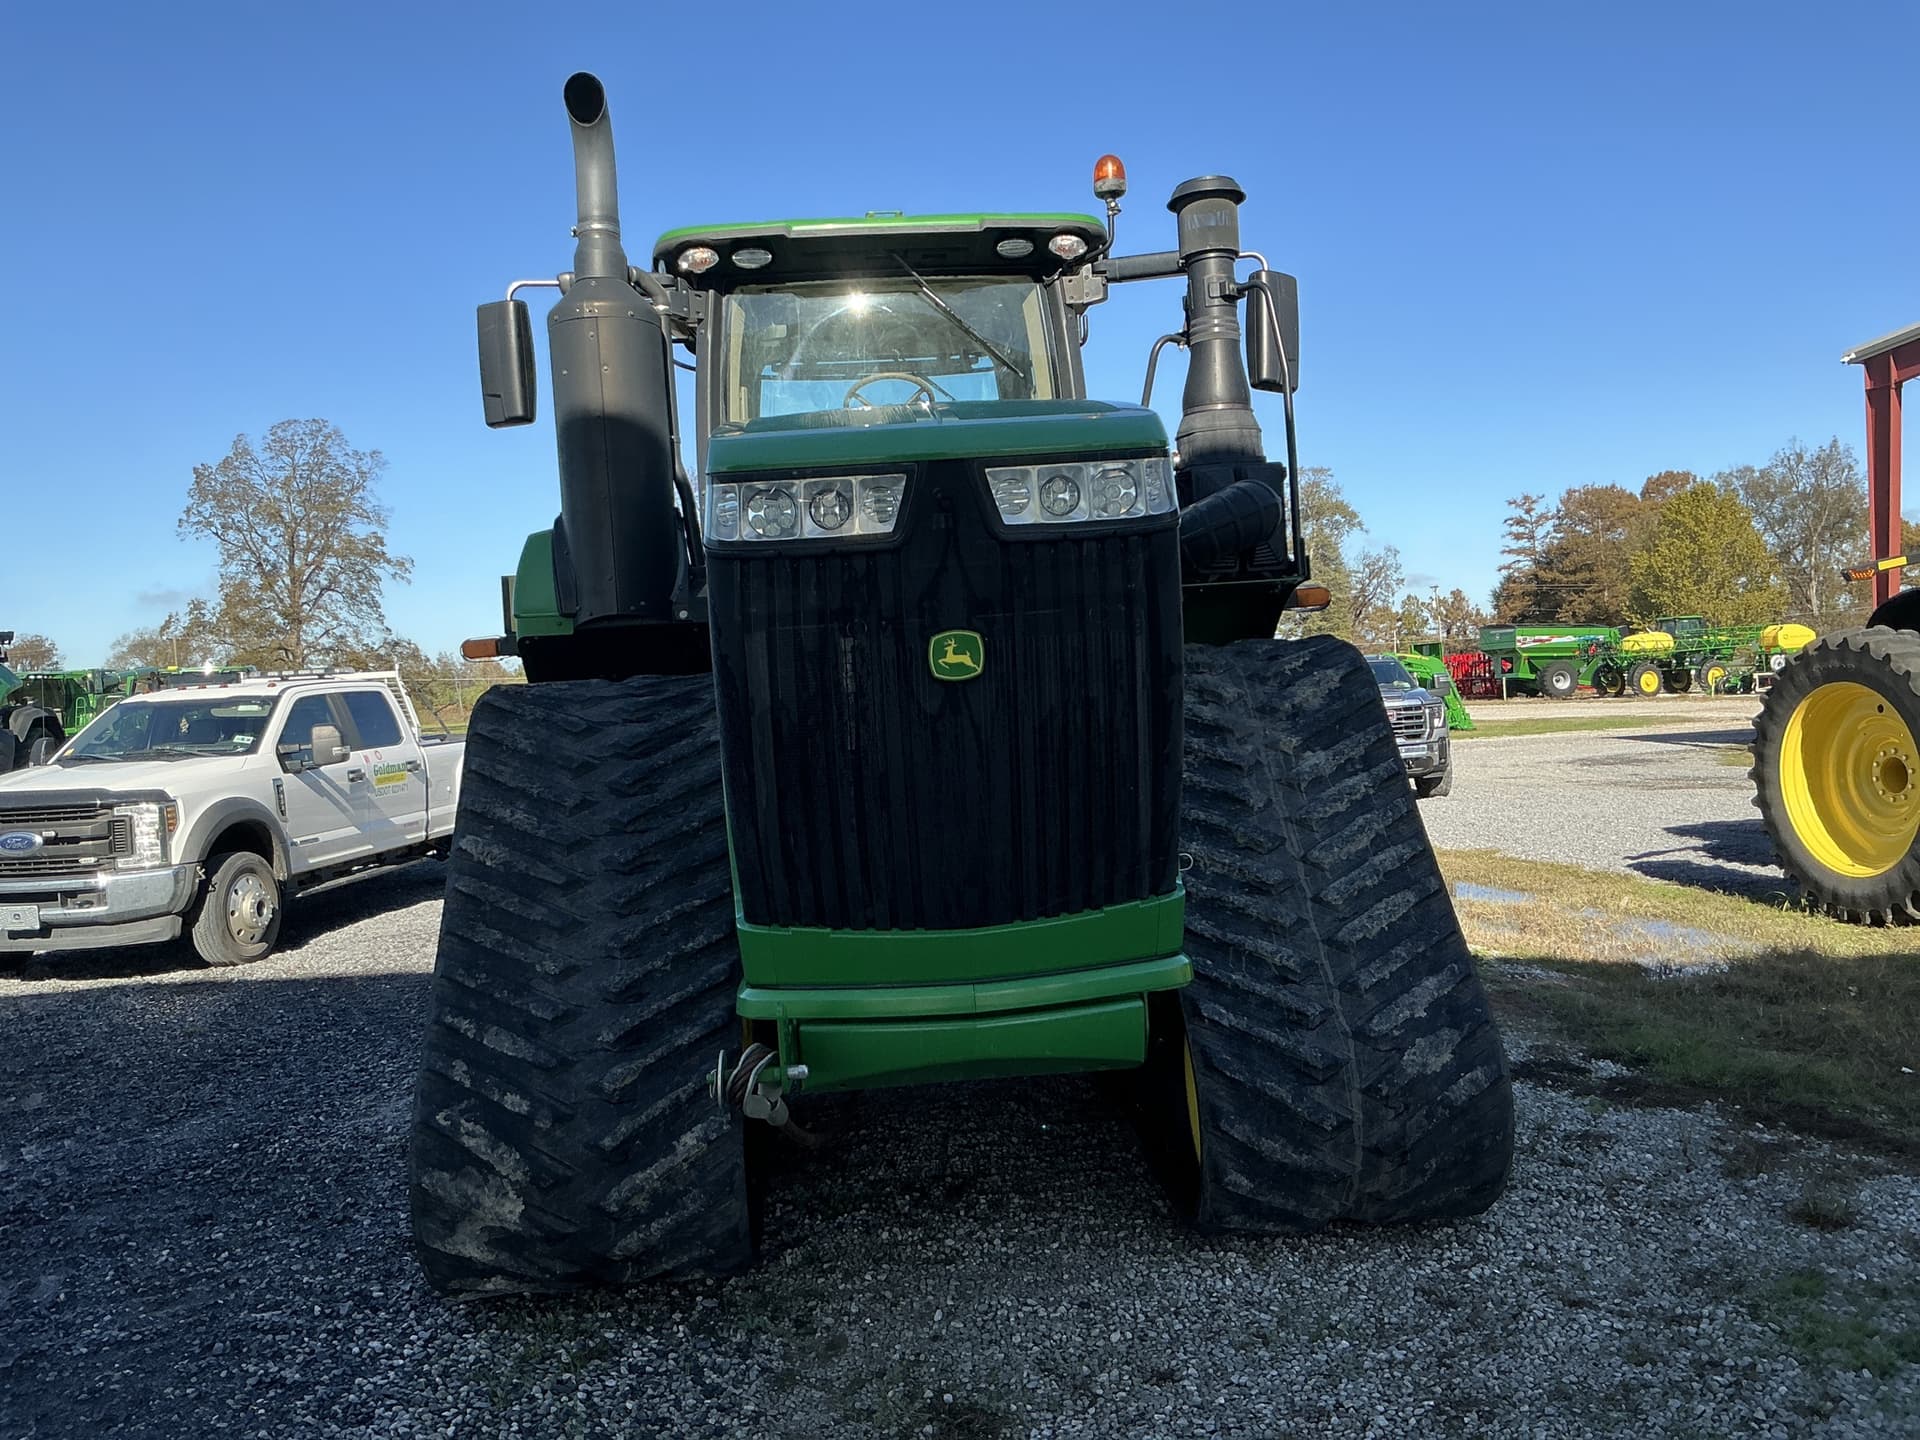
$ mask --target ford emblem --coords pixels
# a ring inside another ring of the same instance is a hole
[[[0,832],[0,854],[15,855],[24,855],[33,853],[43,848],[44,842],[40,834],[25,831]]]

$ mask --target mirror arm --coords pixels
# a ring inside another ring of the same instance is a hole
[[[1175,332],[1161,336],[1154,343],[1150,351],[1149,360],[1146,372],[1141,403],[1143,408],[1150,407],[1157,363],[1162,348],[1170,343],[1184,349],[1188,343],[1184,333]]]

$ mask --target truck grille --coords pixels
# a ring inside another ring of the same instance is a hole
[[[1171,892],[1175,884],[1182,734],[1182,649],[1177,534],[1172,522],[1115,533],[1002,541],[984,513],[991,503],[969,463],[934,462],[910,478],[902,543],[888,547],[784,547],[771,553],[709,552],[716,683],[740,906],[749,923],[847,929],[960,929],[1067,914]],[[954,684],[932,678],[928,651],[932,636],[956,627],[982,635],[985,661],[979,677]]]
[[[114,815],[110,806],[96,803],[79,805],[0,807],[0,832],[23,831],[40,835],[43,847],[27,855],[0,854],[0,878],[80,873],[110,867],[115,858],[132,853],[131,821],[127,817]]]
[[[1397,740],[1422,740],[1428,738],[1428,728],[1427,711],[1425,705],[1398,705],[1388,707],[1388,714]]]

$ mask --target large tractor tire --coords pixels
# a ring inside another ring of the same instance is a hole
[[[1779,860],[1812,905],[1839,918],[1872,923],[1920,920],[1920,670],[1920,634],[1880,626],[1830,634],[1811,643],[1779,671],[1756,722],[1753,775],[1757,804]]]
[[[1152,1127],[1177,1200],[1204,1230],[1299,1234],[1342,1220],[1391,1224],[1480,1214],[1505,1190],[1513,1152],[1513,1097],[1502,1044],[1417,811],[1375,683],[1359,651],[1331,637],[1187,648],[1185,815],[1187,946],[1196,974],[1191,986],[1156,1003],[1146,1086]]]
[[[705,1085],[720,1053],[741,1045],[735,1002],[740,976],[711,679],[676,677],[495,687],[483,695],[472,720],[414,1117],[410,1189],[415,1250],[432,1286],[446,1292],[548,1292],[740,1269],[752,1256],[742,1119],[715,1107]]]
[[[1579,671],[1577,665],[1565,660],[1555,660],[1542,665],[1537,671],[1540,693],[1547,698],[1564,700],[1575,698],[1579,688]]]

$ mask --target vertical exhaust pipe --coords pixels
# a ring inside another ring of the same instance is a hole
[[[577,211],[574,273],[577,278],[626,278],[628,263],[620,238],[616,170],[611,129],[603,84],[589,72],[577,72],[566,81],[562,96],[570,120],[576,177]]]

